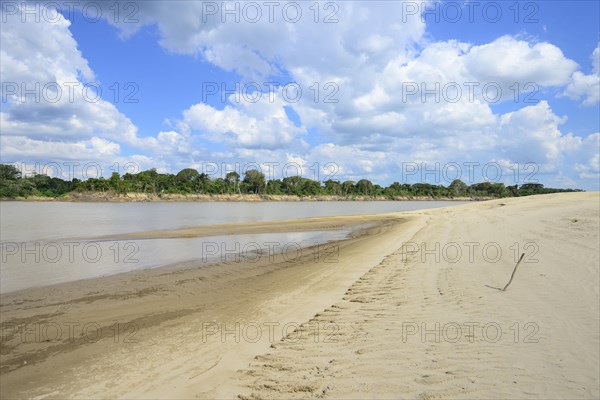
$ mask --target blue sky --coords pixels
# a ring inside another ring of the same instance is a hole
[[[0,132],[2,162],[12,162],[40,170],[46,162],[61,165],[101,165],[106,176],[114,165],[141,170],[153,167],[172,173],[188,167],[213,171],[216,178],[229,170],[258,165],[280,178],[292,167],[311,179],[318,164],[322,178],[334,168],[334,180],[369,178],[377,183],[425,181],[447,185],[458,165],[458,177],[467,182],[489,180],[513,184],[535,179],[549,186],[599,190],[599,128],[599,1],[443,2],[435,3],[387,1],[379,2],[278,2],[271,22],[264,2],[230,2],[226,6],[239,12],[225,14],[221,2],[121,2],[79,1],[70,13],[67,3],[28,2],[25,14],[20,1],[2,3],[2,124]],[[86,84],[101,87],[102,98],[91,101],[82,88]],[[35,88],[38,83],[41,100],[23,93],[23,88]],[[69,98],[67,85],[80,84]],[[302,18],[292,21],[296,9],[302,9]],[[225,87],[230,93],[208,92]],[[236,97],[235,88],[247,89]],[[58,98],[55,86],[63,88]]]

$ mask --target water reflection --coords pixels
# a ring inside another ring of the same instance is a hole
[[[234,263],[255,263],[261,261],[272,262],[275,255],[282,254],[285,260],[293,262],[310,252],[313,257],[328,257],[333,260],[332,252],[318,253],[324,249],[318,247],[311,249],[307,247],[345,238],[349,230],[322,231],[216,236],[196,238],[176,238],[162,239],[101,241],[77,240],[65,240],[23,242],[3,241],[1,248],[2,258],[0,288],[1,292],[5,293],[28,288],[97,277],[142,269],[181,263],[192,262],[196,265],[225,262]]]

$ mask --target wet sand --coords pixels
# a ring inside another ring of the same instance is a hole
[[[283,221],[204,227],[195,229],[195,235],[277,232],[300,230],[322,230],[363,226],[347,240],[302,249],[301,253],[294,248],[287,255],[265,254],[257,261],[241,259],[209,266],[176,265],[4,294],[1,300],[2,343],[1,398],[45,396],[58,398],[171,397],[211,397],[212,391],[222,386],[237,369],[244,367],[253,356],[267,350],[269,346],[320,309],[341,296],[349,285],[396,247],[391,237],[412,221],[409,217],[375,215],[319,218],[297,221]],[[136,233],[128,238],[173,237],[173,231]],[[215,329],[234,330],[224,338]],[[256,325],[263,331],[255,341],[256,329]],[[190,229],[184,229],[181,234],[188,235]],[[235,333],[237,323],[241,332]]]

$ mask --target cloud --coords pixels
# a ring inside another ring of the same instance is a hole
[[[122,144],[144,151],[149,151],[155,165],[168,165],[160,157],[169,158],[177,154],[194,152],[189,150],[189,137],[175,132],[161,132],[155,137],[140,137],[136,126],[111,103],[98,97],[93,89],[99,85],[89,64],[77,47],[77,43],[70,32],[71,23],[52,7],[44,8],[45,16],[37,21],[30,15],[26,18],[21,19],[21,6],[32,7],[24,4],[16,4],[15,14],[2,15],[3,23],[0,32],[2,43],[0,69],[2,76],[2,91],[3,105],[0,117],[2,148],[2,158],[4,162],[63,160],[104,161],[110,165],[109,159],[125,161],[125,157],[121,156]],[[145,156],[134,153],[131,157],[145,162]]]
[[[119,144],[97,137],[93,137],[87,140],[83,140],[72,142],[45,141],[15,136],[0,136],[0,142],[2,145],[2,151],[3,161],[42,163],[52,161],[79,161],[88,162],[92,161],[101,162],[106,162],[107,159],[115,160],[119,158],[120,148]]]
[[[148,2],[139,2],[139,11],[135,14],[140,23],[129,24],[108,19],[110,23],[118,27],[125,36],[134,34],[145,26],[156,24],[160,37],[159,44],[170,51],[182,54],[202,54],[207,60],[228,71],[235,71],[246,78],[265,78],[280,71],[280,65],[289,71],[299,68],[311,71],[320,76],[342,74],[352,74],[364,64],[376,64],[382,68],[391,56],[410,53],[412,44],[421,40],[426,27],[419,15],[406,15],[404,2],[371,1],[367,2],[278,2],[271,6],[258,2],[258,14],[242,2],[233,1],[217,2],[190,2],[186,1],[166,2]]]
[[[563,135],[558,127],[567,120],[555,115],[546,101],[542,101],[536,105],[525,107],[517,111],[502,115],[498,128],[499,133],[495,151],[499,153],[498,157],[504,157],[520,163],[533,162],[543,166],[547,169],[560,165],[562,154],[574,145],[573,141],[578,140],[571,135]]]
[[[48,8],[48,15],[37,22],[30,16],[22,21],[21,8],[25,3],[18,5],[17,13],[12,15],[5,15],[5,7],[2,7],[3,26],[0,35],[2,42],[0,71],[3,77],[3,81],[26,82],[61,82],[74,80],[79,76],[89,81],[94,80],[94,74],[78,49],[76,42],[69,31],[70,21],[64,18],[52,8]]]
[[[510,36],[504,36],[491,43],[473,47],[466,56],[464,64],[469,74],[483,81],[491,81],[498,82],[505,86],[517,83],[533,82],[541,86],[561,86],[567,83],[571,74],[578,68],[577,63],[565,57],[559,48],[549,43],[544,42],[533,44],[521,40],[519,41]]]
[[[243,96],[237,96],[238,100],[233,100],[237,95],[229,96],[229,103],[221,111],[205,103],[195,104],[183,112],[183,124],[186,128],[198,131],[202,138],[215,142],[223,142],[234,148],[257,149],[272,149],[286,148],[292,145],[303,145],[302,136],[306,133],[305,129],[296,127],[285,112],[285,104],[280,95],[272,92],[266,95],[261,94],[260,99],[255,102],[246,100]],[[260,97],[253,94],[251,97]]]
[[[303,91],[298,102],[290,102],[277,87],[273,93],[263,93],[259,101],[230,97],[222,107],[200,102],[187,106],[168,130],[139,136],[137,127],[109,101],[90,101],[77,89],[73,99],[63,96],[58,101],[30,102],[3,86],[8,103],[1,114],[3,155],[39,157],[45,147],[49,157],[60,157],[57,150],[63,147],[65,159],[79,151],[86,157],[118,157],[123,150],[134,154],[145,166],[154,164],[165,170],[201,165],[203,161],[297,163],[305,169],[316,163],[336,162],[340,179],[353,179],[365,176],[383,182],[396,180],[404,162],[446,163],[467,161],[498,162],[508,169],[511,163],[534,162],[566,182],[574,177],[585,180],[597,175],[597,134],[562,132],[567,116],[556,115],[547,96],[551,89],[588,106],[599,103],[599,47],[592,54],[592,74],[586,74],[553,43],[529,41],[506,35],[487,43],[469,43],[456,40],[432,41],[419,15],[405,15],[405,3],[384,1],[356,2],[280,3],[274,11],[272,23],[262,2],[262,17],[255,23],[248,22],[248,2],[137,2],[136,23],[110,20],[125,40],[146,27],[156,27],[160,45],[169,52],[199,57],[224,70],[236,73],[242,82],[295,81]],[[5,82],[77,83],[82,86],[96,79],[93,72],[69,30],[70,22],[57,15],[57,23],[22,24],[18,16],[3,25],[0,69]],[[527,84],[534,84],[536,101],[532,104],[515,104],[510,112],[499,113],[494,104],[513,102],[528,93]],[[287,22],[281,11],[289,4],[301,4],[303,17],[297,22]],[[114,16],[111,2],[102,4],[104,16]],[[235,10],[233,14],[223,14],[223,7]],[[333,17],[332,23],[324,23],[327,16]],[[501,95],[491,101],[496,89]]]
[[[600,133],[596,133],[590,135],[583,140],[579,149],[579,153],[575,159],[580,161],[574,163],[574,170],[578,173],[578,177],[582,179],[594,179],[597,181],[600,177]]]
[[[574,72],[568,85],[563,94],[569,98],[578,101],[582,100],[582,104],[585,106],[592,106],[597,104],[600,100],[600,43],[593,52],[591,56],[592,64],[592,74],[587,75],[579,71]]]
[[[16,15],[2,15],[6,20],[0,33],[2,42],[2,61],[0,65],[3,80],[2,93],[6,106],[0,116],[2,123],[2,136],[16,135],[38,140],[79,141],[98,136],[132,143],[137,140],[137,129],[128,118],[119,112],[114,105],[99,98],[94,91],[94,74],[80,51],[69,29],[71,23],[51,8],[47,9],[48,16],[36,22],[30,17],[21,22],[20,9]]]

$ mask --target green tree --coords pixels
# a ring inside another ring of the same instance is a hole
[[[121,183],[121,178],[118,172],[113,172],[110,177],[109,180],[109,187],[114,190],[118,193],[122,193],[124,191],[124,187]]]
[[[512,186],[507,186],[507,188],[506,188],[510,196],[514,197],[518,197],[519,195],[518,188],[518,184],[516,184]]]
[[[195,189],[199,192],[203,193],[207,193],[209,192],[208,187],[210,183],[210,176],[205,173],[201,173],[196,177],[195,182]]]
[[[369,196],[373,194],[374,188],[373,183],[370,181],[366,179],[360,179],[356,184],[356,192],[360,194]]]
[[[224,178],[218,178],[213,181],[210,181],[209,186],[208,192],[214,194],[223,194],[228,191],[227,190],[227,184]]]
[[[178,182],[192,182],[198,177],[199,173],[198,171],[192,168],[185,168],[180,171],[176,174],[176,178]]]
[[[404,190],[402,185],[398,182],[394,182],[386,189],[386,194],[391,197],[399,196],[407,194]]]
[[[321,187],[320,183],[314,180],[306,178],[304,178],[302,184],[301,196],[302,195],[306,195],[315,196],[319,194],[321,190]]]
[[[346,181],[342,183],[342,191],[345,196],[349,196],[349,195],[353,194],[355,189],[354,182],[350,181]]]
[[[240,191],[240,176],[236,171],[232,171],[227,173],[225,178],[225,182],[228,188],[234,192],[239,193]]]
[[[137,177],[143,192],[146,193],[150,192],[155,194],[157,190],[157,184],[158,174],[156,168],[152,168],[152,169],[138,173]]]
[[[194,192],[198,190],[197,179],[199,175],[200,175],[198,171],[192,168],[186,168],[178,172],[175,177],[177,184],[178,191],[189,193],[190,192]]]
[[[289,195],[295,195],[299,196],[302,195],[303,178],[300,176],[290,176],[292,177],[287,177],[282,180],[282,187],[285,193]]]
[[[268,181],[265,189],[265,193],[273,195],[279,195],[284,194],[283,183],[281,180],[277,179],[273,180]]]
[[[411,186],[411,190],[413,194],[417,196],[432,197],[436,197],[436,195],[438,191],[438,187],[427,183],[416,183]]]
[[[366,179],[361,179],[355,184],[351,181],[340,182],[332,180],[325,181],[323,187],[319,182],[299,176],[294,176],[279,180],[266,181],[264,174],[256,170],[247,170],[243,182],[235,171],[229,172],[224,179],[220,178],[213,180],[206,174],[191,168],[184,169],[175,175],[167,173],[158,173],[155,168],[135,174],[125,173],[121,178],[118,173],[113,173],[110,178],[89,178],[83,181],[76,179],[65,181],[60,178],[40,174],[24,177],[14,165],[0,164],[0,197],[9,198],[34,196],[47,196],[57,197],[74,190],[81,191],[103,192],[109,190],[151,193],[187,193],[191,191],[220,194],[235,191],[246,193],[291,194],[300,196],[329,194],[351,196],[357,194],[372,196],[385,195],[392,199],[400,195],[426,196],[438,198],[465,195],[492,197],[522,196],[551,193],[581,191],[572,189],[560,189],[546,188],[540,183],[526,183],[520,187],[516,185],[507,187],[502,183],[481,182],[468,186],[458,179],[454,180],[447,188],[441,185],[433,185],[425,183],[403,184],[395,182],[385,189]]]
[[[246,172],[243,182],[247,184],[249,189],[252,193],[259,194],[264,190],[266,184],[265,179],[265,175],[257,170],[251,169]]]
[[[325,188],[325,192],[330,195],[341,195],[342,193],[342,186],[339,181],[332,180],[328,180],[324,182]]]
[[[461,196],[466,195],[468,190],[468,186],[463,182],[459,179],[456,179],[452,181],[452,182],[449,186],[450,192],[455,196]]]
[[[14,165],[6,164],[0,164],[0,180],[8,180],[15,181],[21,178],[21,174],[20,170],[15,167]]]

